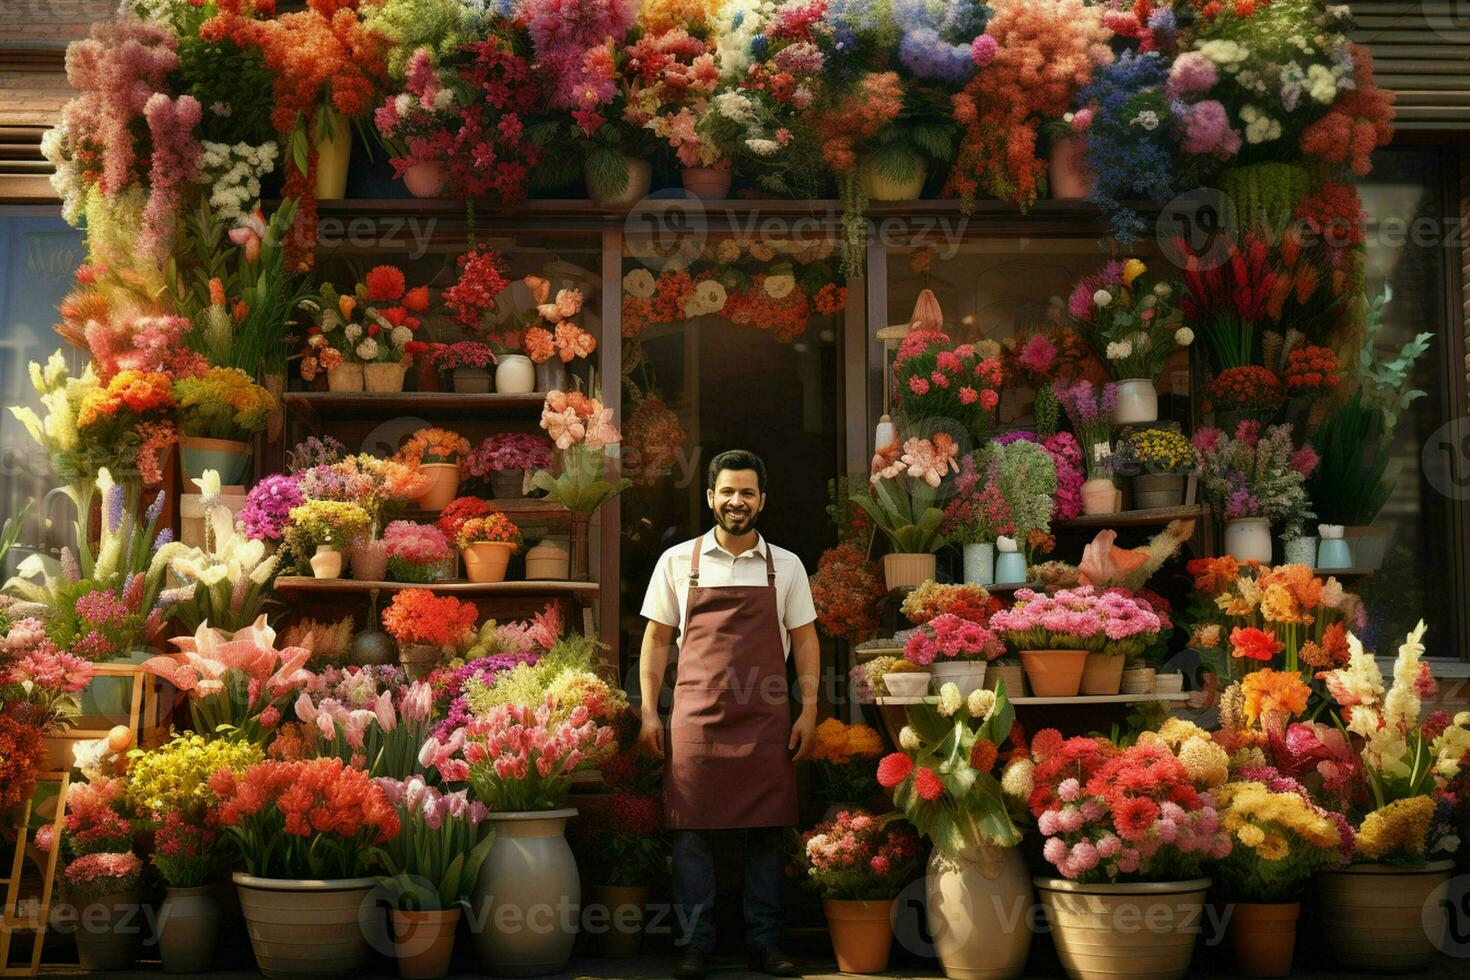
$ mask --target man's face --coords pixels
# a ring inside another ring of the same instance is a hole
[[[707,491],[708,501],[718,525],[730,535],[742,535],[752,530],[765,503],[765,494],[760,491],[758,476],[754,470],[747,469],[737,470],[725,469],[718,473],[714,491]]]

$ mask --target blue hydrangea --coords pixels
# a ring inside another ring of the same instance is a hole
[[[1130,247],[1145,231],[1144,220],[1124,201],[1141,199],[1162,202],[1176,195],[1176,176],[1168,123],[1170,107],[1162,89],[1168,74],[1168,61],[1157,52],[1139,54],[1128,50],[1097,74],[1093,82],[1080,93],[1079,103],[1096,107],[1087,135],[1086,161],[1094,176],[1094,189],[1089,199],[1103,211],[1121,245]],[[1159,124],[1147,129],[1138,120],[1157,117]]]

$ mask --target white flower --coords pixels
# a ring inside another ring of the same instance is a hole
[[[1000,782],[1002,792],[1013,799],[1024,800],[1028,799],[1034,787],[1034,764],[1028,759],[1019,759],[1009,764],[1003,772]]]
[[[729,90],[716,95],[712,100],[713,109],[720,115],[735,122],[744,123],[748,122],[753,118],[752,103],[749,97],[740,91]]]
[[[1318,104],[1328,104],[1335,100],[1338,88],[1336,79],[1330,69],[1323,65],[1313,63],[1307,71],[1307,83],[1309,96]]]
[[[1112,295],[1107,289],[1098,289],[1093,295],[1093,301],[1096,307],[1103,308],[1109,306],[1112,300]]]
[[[1172,288],[1168,282],[1161,281],[1155,284],[1152,291],[1154,296],[1161,300],[1167,299],[1172,296]]]
[[[1174,337],[1175,343],[1179,346],[1187,346],[1191,345],[1195,338],[1193,330],[1186,326],[1181,326],[1175,332]]]
[[[1245,136],[1247,143],[1258,144],[1279,138],[1283,132],[1279,121],[1263,113],[1256,105],[1246,105],[1240,111],[1241,120],[1246,123]]]
[[[625,292],[637,298],[650,298],[656,290],[656,282],[650,271],[645,268],[637,268],[624,275],[622,285]]]
[[[748,138],[744,141],[748,149],[760,156],[772,156],[780,149],[780,143],[775,140],[760,138]]]
[[[1109,360],[1122,360],[1131,356],[1133,352],[1133,346],[1129,341],[1122,341],[1109,343],[1106,348],[1106,358]]]
[[[959,693],[958,688],[953,682],[947,682],[940,688],[937,710],[943,717],[951,717],[963,706],[964,702]]]
[[[1159,124],[1159,118],[1157,113],[1152,110],[1144,110],[1137,115],[1130,122],[1131,125],[1140,125],[1146,130],[1151,131],[1157,128]]]
[[[379,350],[377,342],[373,337],[368,337],[363,339],[361,343],[357,345],[356,350],[357,355],[364,361],[373,361],[377,357]]]
[[[994,691],[982,688],[978,688],[970,693],[967,699],[967,710],[972,717],[982,722],[988,719],[996,704],[996,695]]]
[[[903,726],[899,734],[899,745],[902,750],[909,752],[913,752],[918,751],[921,746],[920,740],[917,734],[908,726]]]
[[[789,295],[795,287],[795,280],[793,275],[768,275],[764,282],[764,289],[768,296],[774,299],[783,299]]]
[[[413,332],[407,326],[400,326],[392,329],[390,336],[393,347],[403,348],[413,337]]]
[[[702,281],[696,286],[694,295],[703,311],[709,313],[719,313],[724,307],[727,300],[726,290],[717,280],[707,279]]]
[[[362,337],[363,331],[361,324],[355,323],[349,323],[345,325],[344,334],[348,342],[355,342]]]

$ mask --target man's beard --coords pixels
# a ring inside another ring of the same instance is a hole
[[[752,509],[747,509],[745,513],[738,516],[738,523],[726,516],[722,509],[716,509],[714,515],[718,526],[728,534],[739,536],[754,530],[759,514]]]

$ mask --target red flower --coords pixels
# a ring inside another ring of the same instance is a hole
[[[406,283],[404,273],[393,265],[380,265],[370,270],[365,277],[365,285],[369,299],[376,302],[395,301],[404,296]]]
[[[428,287],[424,285],[407,291],[403,296],[402,301],[404,307],[411,312],[424,312],[428,310],[430,305],[430,296]]]
[[[1119,834],[1130,841],[1140,840],[1148,834],[1159,813],[1159,807],[1152,799],[1142,796],[1123,799],[1114,805],[1114,818]]]
[[[1269,661],[1278,653],[1284,649],[1284,644],[1276,640],[1272,635],[1254,627],[1246,628],[1234,627],[1231,632],[1230,637],[1234,657],[1264,661]]]
[[[979,772],[989,772],[994,766],[998,756],[998,750],[995,744],[988,739],[978,739],[973,745],[970,757],[970,766]]]
[[[912,759],[906,754],[901,752],[894,752],[884,757],[878,765],[877,776],[880,785],[890,789],[898,785],[908,778],[914,767]]]
[[[942,782],[936,773],[927,767],[921,767],[916,770],[914,780],[915,790],[922,799],[929,801],[937,800],[944,790]]]

